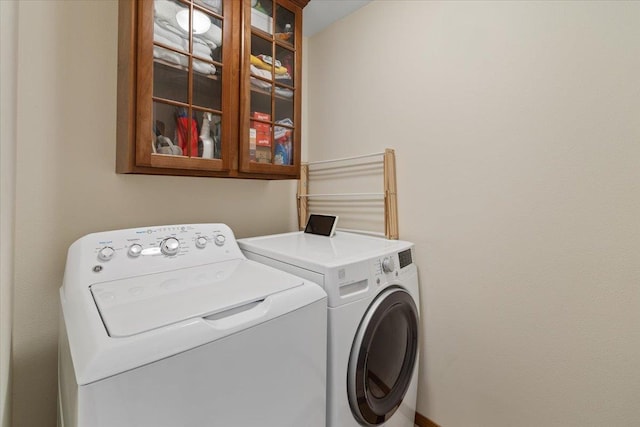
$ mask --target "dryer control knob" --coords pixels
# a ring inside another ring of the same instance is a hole
[[[166,255],[172,256],[177,254],[179,250],[180,246],[178,239],[174,238],[168,238],[164,240],[163,240],[160,245],[161,252]]]
[[[201,249],[205,248],[208,242],[208,239],[205,237],[201,236],[197,238],[195,243],[197,248]]]
[[[226,241],[226,237],[225,236],[221,234],[217,234],[215,237],[215,244],[218,246],[222,246],[224,245]]]
[[[382,262],[382,268],[385,273],[389,273],[393,272],[395,268],[394,261],[392,257],[385,257]]]
[[[135,258],[141,255],[142,249],[143,249],[141,245],[139,244],[133,244],[129,247],[128,251],[128,255],[131,257]]]
[[[108,261],[115,255],[115,251],[112,247],[106,246],[99,250],[98,255],[98,259],[102,261]]]

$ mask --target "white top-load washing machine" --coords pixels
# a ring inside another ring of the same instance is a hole
[[[299,232],[238,240],[240,247],[247,257],[320,284],[328,294],[328,318],[327,427],[342,427],[383,425],[390,427],[413,427],[415,415],[418,363],[419,288],[416,266],[413,262],[413,243],[389,240],[340,231],[332,238]]]
[[[318,286],[298,277],[246,259],[242,254],[230,229],[223,223],[140,228],[90,234],[76,241],[69,249],[63,285],[60,290],[62,310],[59,352],[59,424],[65,427],[297,427],[304,426],[325,427],[326,400],[326,294]]]

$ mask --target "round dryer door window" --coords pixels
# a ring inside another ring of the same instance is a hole
[[[347,382],[349,401],[353,414],[360,423],[371,426],[381,424],[391,417],[401,404],[410,384],[417,358],[418,346],[418,312],[412,296],[402,288],[392,287],[384,291],[376,298],[367,311],[356,334],[350,356]]]

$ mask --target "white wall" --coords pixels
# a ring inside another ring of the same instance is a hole
[[[640,2],[442,2],[378,0],[308,40],[308,159],[314,160],[367,153],[389,147],[396,148],[401,238],[415,242],[422,289],[422,359],[418,411],[444,426],[635,426],[640,421],[640,332],[640,57]]]
[[[16,22],[18,8],[15,2],[2,1],[0,5],[1,34],[0,41],[0,98],[1,102],[0,113],[0,426],[9,427],[11,418],[11,371],[13,264],[13,252],[15,193],[16,115],[16,84],[17,30]]]
[[[58,297],[68,245],[88,232],[147,225],[200,222],[224,222],[231,226],[239,237],[289,231],[295,222],[294,182],[150,176],[116,175],[115,169],[117,30],[117,1],[52,2],[46,1],[19,2],[18,41],[17,163],[13,375],[13,427],[46,427],[55,425]]]

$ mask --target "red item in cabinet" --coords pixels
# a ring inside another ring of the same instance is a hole
[[[254,112],[251,114],[252,118],[265,121],[270,121],[271,118],[269,114],[264,113],[260,112]]]
[[[177,132],[178,144],[184,154],[194,157],[198,156],[198,137],[197,124],[195,119],[186,117],[179,117],[176,119],[177,125]],[[189,133],[190,135],[190,151],[187,151],[187,147],[189,139]]]
[[[251,120],[250,123],[251,128],[256,129],[256,146],[270,147],[272,142],[271,133],[271,128],[270,124]],[[259,112],[254,112],[250,115],[254,118],[259,120],[270,121],[270,115],[265,113]]]
[[[270,128],[267,124],[267,127],[266,132],[264,129],[260,130],[259,128],[254,128],[256,131],[256,146],[269,147],[271,146],[271,135]],[[261,124],[256,124],[259,125]]]

